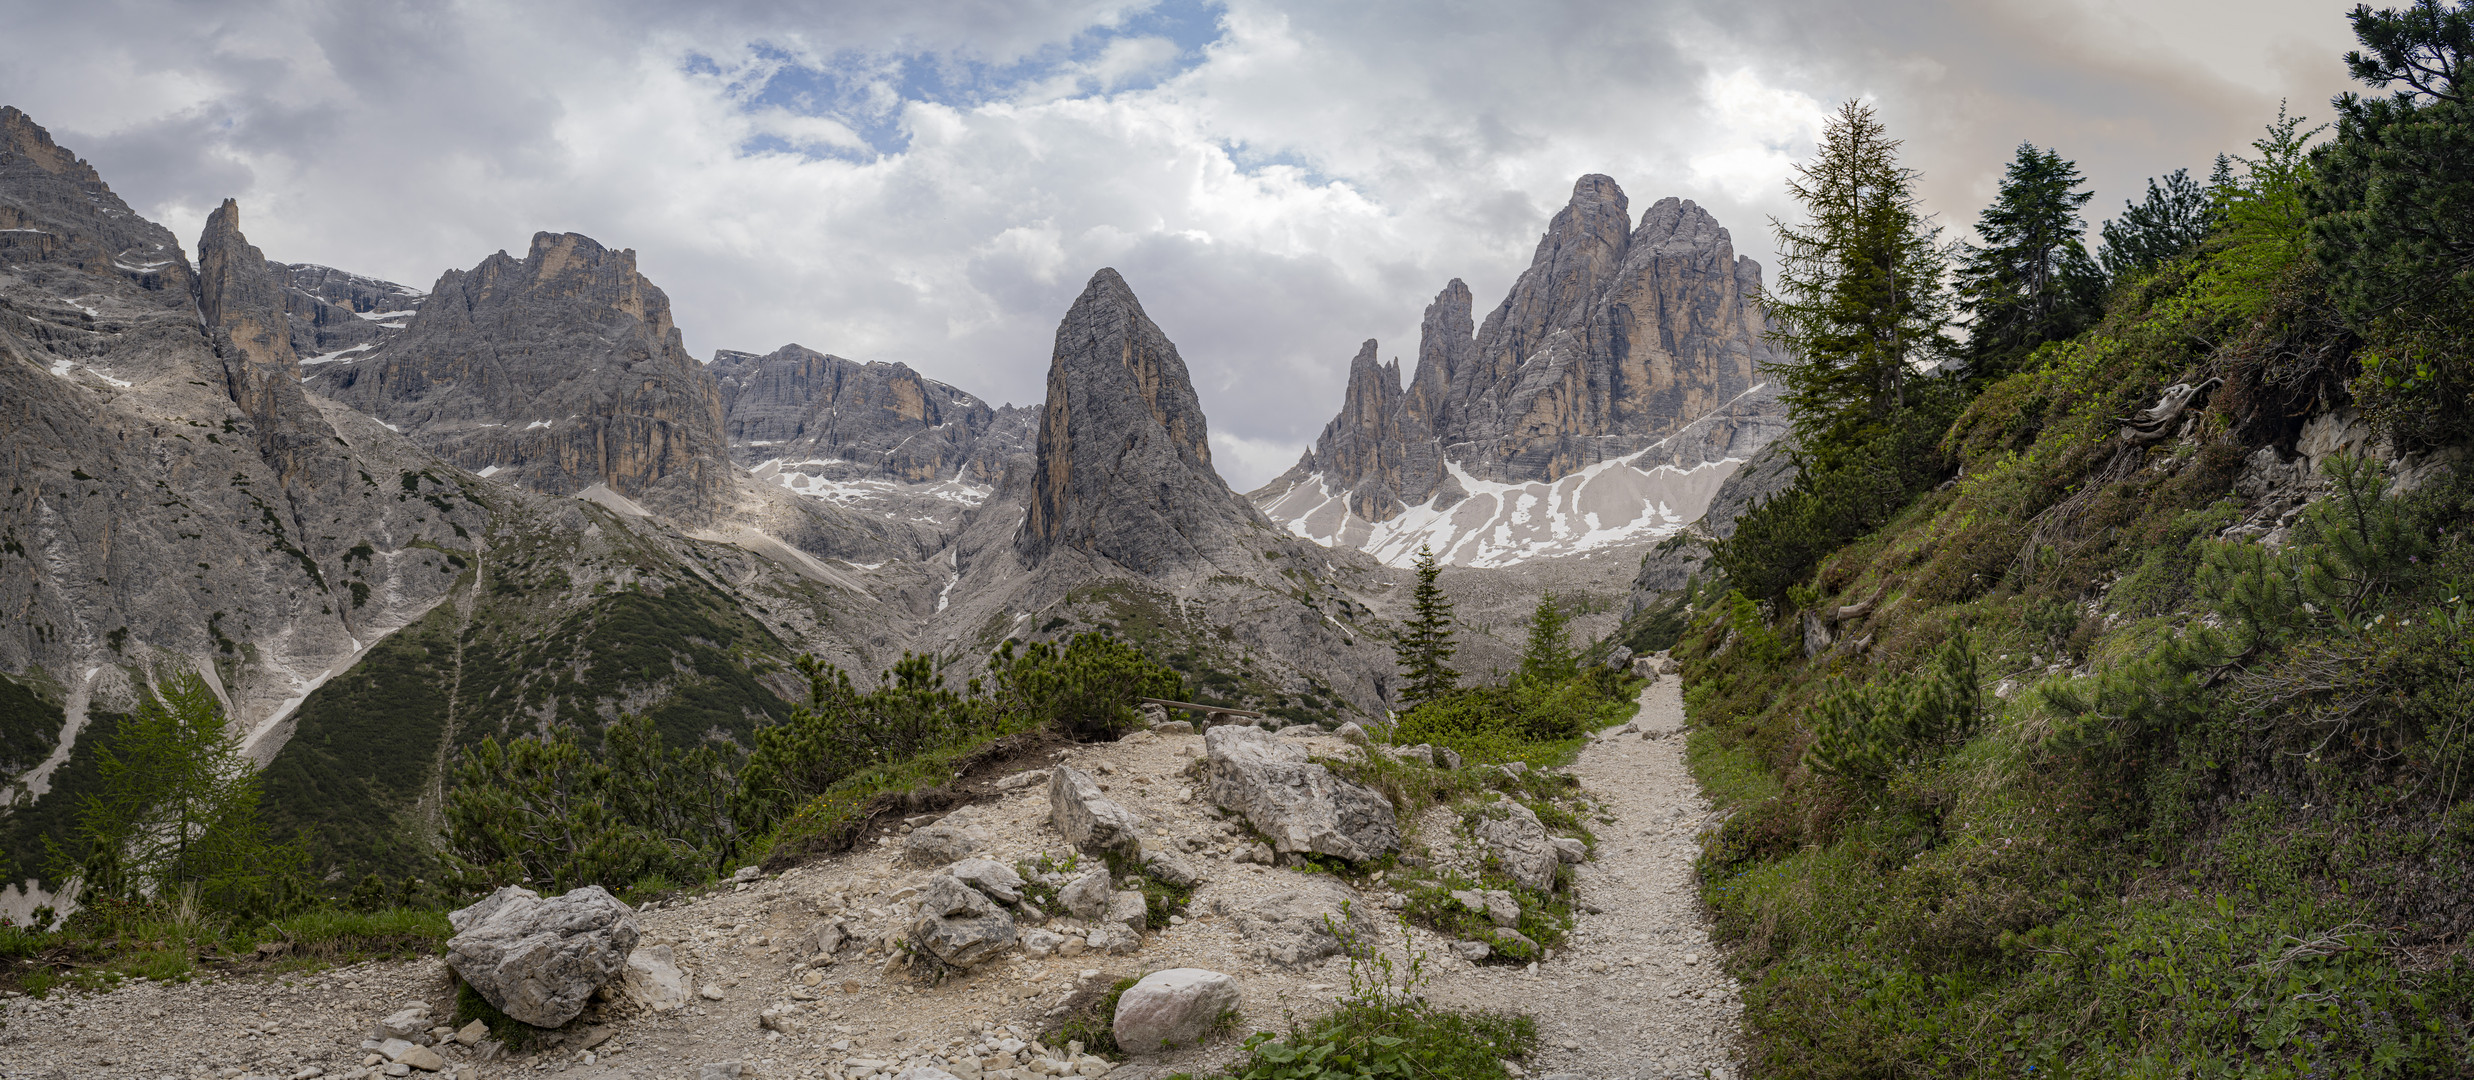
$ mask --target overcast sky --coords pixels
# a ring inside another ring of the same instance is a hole
[[[574,230],[637,253],[699,356],[797,343],[856,359],[898,361],[996,402],[1037,403],[1058,317],[1097,267],[1118,267],[1187,359],[1208,412],[1219,469],[1241,491],[1285,470],[1338,407],[1346,363],[1367,336],[1413,362],[1422,307],[1450,277],[1465,278],[1485,309],[1499,301],[1579,174],[1614,175],[1638,209],[1671,194],[1709,206],[1745,253],[1768,262],[1770,216],[1792,214],[1780,186],[1839,102],[1870,98],[1924,177],[1930,208],[1964,230],[2021,140],[2059,149],[2092,179],[2094,219],[2113,215],[2152,175],[2246,148],[2285,97],[2316,122],[2342,88],[2347,3],[2318,0],[1653,0],[1557,3],[977,0],[828,3],[746,2],[169,4],[0,0],[11,42],[0,93],[97,166],[122,197],[190,242],[221,198],[240,199],[245,233],[274,259],[328,264],[421,287],[502,247],[520,256],[535,230]]]

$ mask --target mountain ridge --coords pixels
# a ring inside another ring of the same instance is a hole
[[[1459,278],[1448,283],[1424,311],[1415,368],[1404,386],[1398,361],[1380,364],[1378,342],[1366,341],[1351,362],[1342,407],[1295,466],[1249,496],[1283,525],[1320,542],[1375,551],[1398,566],[1425,542],[1449,562],[1486,566],[1664,534],[1698,515],[1725,471],[1784,430],[1784,411],[1765,372],[1776,359],[1758,303],[1760,264],[1733,252],[1730,233],[1688,199],[1663,198],[1631,222],[1628,199],[1612,178],[1592,173],[1577,180],[1570,201],[1550,219],[1527,268],[1481,325],[1473,321],[1473,295]]]

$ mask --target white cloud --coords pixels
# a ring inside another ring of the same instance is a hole
[[[1770,86],[1747,67],[1704,79],[1701,91],[1706,110],[1714,120],[1714,138],[1709,149],[1690,158],[1694,177],[1725,190],[1737,199],[1751,204],[1782,190],[1795,164],[1810,157],[1831,107],[1803,92]]]
[[[1150,0],[1020,2],[381,6],[302,0],[205,8],[124,0],[66,5],[0,0],[18,47],[0,74],[0,98],[27,109],[141,209],[190,237],[222,196],[241,198],[249,237],[276,258],[325,262],[421,285],[544,230],[574,229],[638,252],[645,272],[668,292],[692,348],[769,349],[789,341],[862,359],[898,360],[996,401],[1037,402],[1056,320],[1094,269],[1116,265],[1183,352],[1204,398],[1223,475],[1246,489],[1285,469],[1337,408],[1348,359],[1366,336],[1412,360],[1420,311],[1449,277],[1465,277],[1484,305],[1501,296],[1579,173],[1607,172],[1640,204],[1671,194],[1698,200],[1732,228],[1739,250],[1763,258],[1785,170],[1808,151],[1818,115],[1850,96],[1873,95],[1928,177],[1927,197],[1951,219],[1970,220],[2017,140],[2060,146],[2089,169],[2108,208],[2150,174],[2238,145],[2294,84],[2276,65],[2344,47],[2317,15],[2279,7],[2237,36],[2258,62],[2210,56],[2215,40],[2153,40],[2179,23],[2112,0],[2062,6],[1885,0],[1857,15],[1834,1],[1482,4]],[[2107,45],[2124,24],[2151,32],[2135,54]]]

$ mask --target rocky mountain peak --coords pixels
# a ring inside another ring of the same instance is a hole
[[[249,244],[240,229],[240,212],[236,200],[227,198],[209,217],[199,240],[197,296],[202,318],[209,326],[224,329],[252,368],[261,368],[297,381],[299,359],[291,344],[282,285],[259,249]]]
[[[67,179],[75,183],[101,185],[100,176],[91,166],[55,143],[48,131],[15,106],[0,106],[0,153],[19,159],[29,166]]]
[[[1036,440],[1034,471],[1018,548],[1035,562],[1056,546],[1077,548],[1145,574],[1196,561],[1224,548],[1238,527],[1268,523],[1229,490],[1211,464],[1205,419],[1186,367],[1175,346],[1145,313],[1129,286],[1113,268],[1096,272],[1059,326]]]
[[[1449,556],[1468,540],[1467,561],[1519,557],[1512,547],[1480,555],[1499,523],[1539,532],[1542,554],[1568,535],[1604,536],[1681,524],[1718,481],[1704,476],[1678,488],[1653,470],[1684,472],[1746,456],[1783,427],[1773,394],[1755,393],[1773,353],[1758,303],[1760,266],[1733,253],[1729,233],[1707,211],[1686,199],[1662,198],[1632,222],[1625,193],[1611,178],[1593,173],[1576,181],[1570,200],[1548,223],[1529,266],[1481,326],[1472,327],[1472,296],[1457,278],[1425,310],[1415,375],[1388,413],[1375,413],[1354,367],[1341,413],[1295,469],[1253,495],[1279,521],[1325,542],[1366,547],[1387,560],[1429,541]],[[1479,492],[1483,505],[1457,506],[1473,494],[1453,475],[1453,465],[1487,488],[1555,484],[1617,459],[1626,459],[1649,480],[1620,477],[1600,483],[1588,501],[1577,485],[1545,517],[1516,508],[1551,493]],[[1433,513],[1415,516],[1416,538],[1381,527],[1421,505]]]
[[[0,265],[51,263],[130,282],[152,296],[152,307],[185,309],[191,305],[189,264],[171,231],[134,213],[89,164],[55,143],[46,129],[16,107],[0,106]]]
[[[330,440],[334,433],[302,395],[298,357],[294,351],[284,286],[258,248],[250,245],[241,230],[238,202],[228,198],[209,217],[198,243],[198,268],[194,286],[200,316],[223,363],[227,391],[257,431],[262,456],[288,486],[306,461],[303,454],[323,455],[320,433]]]
[[[364,356],[316,366],[311,385],[396,427],[433,452],[465,468],[556,494],[573,494],[597,483],[692,522],[708,519],[731,484],[720,394],[710,374],[686,351],[664,293],[639,273],[633,250],[611,249],[579,233],[536,233],[523,259],[496,252],[470,270],[444,273],[400,335]]]

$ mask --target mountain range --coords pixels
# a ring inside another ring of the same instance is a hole
[[[1730,235],[1707,211],[1687,200],[1664,198],[1632,221],[1626,196],[1613,178],[1594,174],[1579,179],[1506,297],[1477,325],[1469,287],[1454,278],[1425,310],[1414,372],[1404,385],[1399,361],[1378,364],[1378,342],[1365,341],[1351,362],[1344,406],[1293,468],[1251,495],[1269,514],[1303,536],[1371,552],[1401,566],[1427,545],[1446,563],[1484,567],[1666,536],[1699,515],[1727,473],[1785,430],[1785,414],[1766,369],[1776,358],[1758,300],[1762,268],[1733,252]]]
[[[248,242],[237,202],[210,214],[194,259],[23,112],[0,107],[0,449],[10,484],[0,508],[0,799],[0,850],[11,857],[0,912],[21,915],[43,898],[43,841],[68,829],[76,795],[98,782],[95,753],[148,683],[180,670],[204,675],[267,777],[269,815],[304,834],[330,874],[415,866],[462,747],[561,725],[591,737],[620,713],[651,716],[670,743],[738,743],[804,700],[791,660],[806,653],[866,676],[914,652],[957,681],[978,672],[999,642],[1101,629],[1133,640],[1184,673],[1202,701],[1259,707],[1290,723],[1383,715],[1395,678],[1389,626],[1405,602],[1401,543],[1423,537],[1471,569],[1646,537],[1697,513],[1725,472],[1783,426],[1762,378],[1757,272],[1699,207],[1667,199],[1633,225],[1613,180],[1585,176],[1505,303],[1474,328],[1468,289],[1455,280],[1429,310],[1414,379],[1360,350],[1343,410],[1292,473],[1250,496],[1231,491],[1213,465],[1206,416],[1181,354],[1116,270],[1099,269],[1059,322],[1042,404],[1000,407],[899,364],[857,362],[795,345],[691,357],[664,294],[625,251],[576,233],[543,233],[419,289],[318,265],[276,262]],[[1466,657],[1509,654],[1481,633]]]

